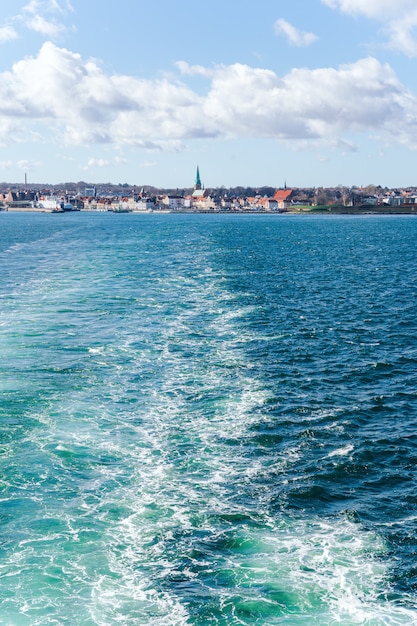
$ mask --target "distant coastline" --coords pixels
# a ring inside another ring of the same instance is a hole
[[[171,214],[194,215],[198,214],[203,215],[265,215],[273,217],[319,215],[349,215],[353,216],[366,215],[417,215],[417,207],[411,207],[407,206],[399,207],[374,207],[360,206],[350,207],[338,206],[328,207],[325,206],[321,207],[299,207],[295,209],[288,209],[284,211],[271,211],[246,209],[234,210],[225,210],[217,209],[209,210],[187,209],[160,209],[134,210],[120,211],[125,214],[128,213],[138,215],[150,214],[155,215]],[[74,211],[54,211],[46,209],[33,207],[0,207],[0,213],[70,213]],[[120,213],[117,211],[107,211],[92,209],[80,209],[77,213]]]
[[[301,188],[284,186],[280,188],[269,186],[255,187],[205,188],[201,180],[198,166],[193,187],[172,189],[157,188],[147,185],[109,184],[94,184],[82,181],[57,185],[27,184],[0,183],[0,209],[10,211],[59,212],[82,211],[150,213],[205,213],[214,214],[225,213],[256,214],[310,214],[314,213],[329,214],[414,214],[417,210],[417,187],[393,188],[371,185],[364,187],[346,186]]]

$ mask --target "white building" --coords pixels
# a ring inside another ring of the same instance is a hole
[[[163,196],[161,201],[164,206],[165,207],[171,210],[176,210],[184,208],[184,199],[182,196],[166,195],[164,196]]]

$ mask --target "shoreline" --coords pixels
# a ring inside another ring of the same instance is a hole
[[[301,209],[282,211],[267,211],[245,210],[234,211],[228,210],[192,210],[188,209],[184,210],[179,209],[175,210],[163,210],[125,211],[121,212],[115,211],[104,211],[92,209],[83,209],[75,211],[55,211],[42,208],[22,207],[8,207],[0,208],[0,213],[34,213],[59,214],[82,213],[125,213],[137,215],[153,214],[158,215],[186,214],[195,215],[201,214],[208,215],[264,215],[269,216],[320,215],[351,215],[355,216],[366,215],[417,215],[417,207],[400,207],[396,208],[390,207],[386,209],[365,207],[358,207],[357,209],[350,207],[341,207]]]

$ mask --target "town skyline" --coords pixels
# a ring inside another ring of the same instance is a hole
[[[93,211],[134,212],[175,211],[196,212],[226,212],[230,211],[251,212],[299,212],[315,210],[354,212],[366,210],[381,212],[415,213],[417,208],[417,186],[402,188],[390,188],[379,185],[369,185],[365,187],[352,186],[287,188],[286,184],[282,188],[272,186],[252,187],[205,187],[201,179],[198,165],[193,187],[166,189],[147,185],[111,184],[90,183],[83,181],[55,185],[33,184],[29,186],[26,179],[24,185],[13,185],[6,183],[0,183],[0,210],[36,210],[58,212],[78,210]]]
[[[15,190],[46,189],[62,190],[67,187],[76,188],[78,192],[83,188],[89,187],[98,190],[117,188],[129,188],[134,191],[139,189],[146,190],[156,193],[175,193],[181,191],[185,193],[203,189],[215,190],[219,194],[221,190],[230,191],[238,189],[244,189],[253,191],[273,194],[275,190],[288,188],[305,190],[326,189],[354,189],[359,190],[370,189],[406,191],[417,190],[417,183],[392,187],[379,183],[370,182],[365,185],[361,184],[315,185],[294,185],[288,184],[286,179],[280,184],[269,184],[255,185],[248,182],[236,185],[206,185],[200,171],[200,165],[196,164],[195,169],[193,184],[189,175],[188,185],[169,186],[165,185],[157,186],[143,182],[101,182],[81,179],[77,181],[62,181],[57,183],[30,181],[25,171],[23,182],[0,181],[0,192]]]

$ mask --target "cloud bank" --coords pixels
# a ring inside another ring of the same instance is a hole
[[[191,139],[264,137],[299,144],[306,142],[348,146],[353,133],[366,133],[388,142],[395,142],[415,148],[417,136],[417,98],[401,84],[391,67],[371,57],[338,68],[296,69],[281,77],[270,70],[238,64],[208,68],[179,63],[180,75],[176,78],[151,80],[122,75],[106,75],[94,61],[83,61],[80,55],[46,42],[36,57],[23,59],[14,65],[11,71],[0,74],[0,141],[4,144],[30,137],[49,140],[52,132],[57,142],[74,145],[89,144],[109,144],[163,150],[179,150]],[[185,83],[187,76],[199,74],[206,79],[207,87],[205,94],[198,93]]]

